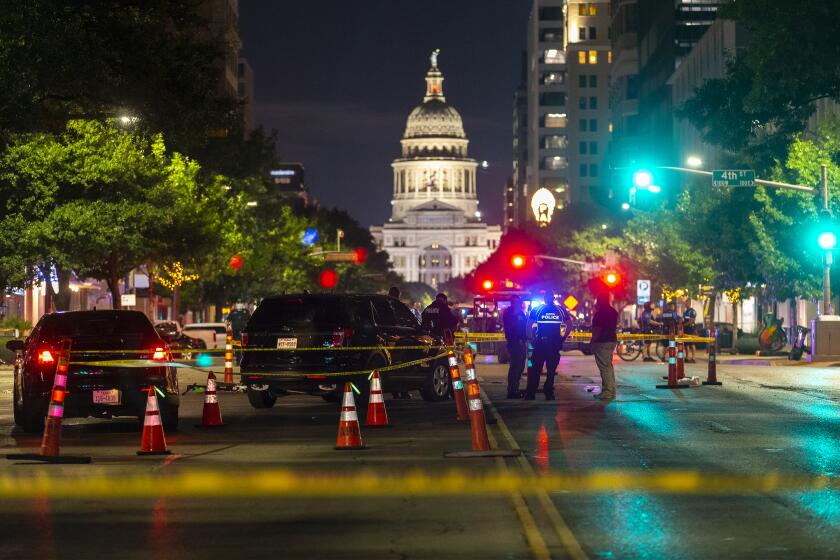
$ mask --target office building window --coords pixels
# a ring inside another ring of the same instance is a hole
[[[582,133],[587,131],[587,120],[585,119],[580,119],[579,124],[579,129]]]
[[[567,168],[567,158],[560,156],[551,156],[543,158],[543,163],[542,168],[555,171],[561,170]]]
[[[589,153],[595,156],[598,152],[598,143],[596,142],[589,142]]]
[[[598,165],[596,164],[589,164],[589,176],[592,177],[597,177],[598,175]]]
[[[596,40],[597,38],[597,31],[596,27],[589,27],[589,39],[592,40]]]
[[[579,153],[584,155],[587,154],[587,143],[585,142],[580,142],[579,145]]]
[[[563,50],[551,48],[544,51],[544,64],[565,64],[565,53]]]
[[[554,42],[563,40],[563,28],[543,28],[540,34],[540,40],[543,42]]]
[[[590,132],[597,132],[598,128],[597,121],[597,119],[589,119],[589,128]]]
[[[545,116],[545,122],[544,126],[547,128],[563,128],[567,126],[567,117],[565,113],[550,113]]]
[[[583,88],[587,87],[587,76],[585,75],[580,75],[579,78],[579,87]]]
[[[578,15],[581,16],[586,16],[587,14],[587,7],[585,3],[582,3],[578,5]]]
[[[564,149],[567,145],[567,137],[560,135],[551,135],[549,136],[544,136],[543,144],[544,148],[549,149]]]
[[[585,164],[580,164],[579,167],[579,174],[582,178],[587,176],[587,165]]]
[[[562,85],[565,81],[565,72],[551,72],[549,73],[544,73],[542,76],[541,83],[545,85]]]
[[[579,51],[578,54],[578,60],[579,64],[586,64],[586,51]]]
[[[593,96],[589,98],[589,108],[595,110],[593,109],[597,109],[597,97]]]
[[[564,106],[566,102],[566,96],[565,92],[547,92],[540,95],[540,105],[545,106]]]
[[[610,65],[612,62],[612,53],[613,52],[609,51],[607,53],[607,61]]]
[[[579,30],[579,40],[582,41],[586,40],[586,28],[584,27],[580,27]]]
[[[563,20],[563,7],[544,7],[539,9],[539,19],[543,21],[552,20]]]
[[[589,16],[596,16],[597,14],[597,5],[593,3],[589,3],[588,8]]]
[[[597,87],[597,75],[590,75],[588,79],[590,88],[594,88]]]
[[[597,64],[598,60],[598,51],[594,50],[590,50],[589,52],[588,50],[588,63],[591,64]]]

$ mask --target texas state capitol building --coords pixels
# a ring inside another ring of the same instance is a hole
[[[476,190],[476,161],[467,157],[468,140],[459,113],[447,103],[443,94],[443,76],[437,65],[437,51],[431,55],[431,67],[426,75],[426,92],[423,102],[410,113],[401,142],[401,157],[393,161],[394,189],[391,219],[384,225],[370,227],[376,244],[389,254],[394,270],[407,281],[422,282],[434,287],[454,277],[468,274],[497,248],[501,234],[500,226],[489,226],[480,220]]]

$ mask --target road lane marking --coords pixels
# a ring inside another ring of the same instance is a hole
[[[536,496],[544,512],[550,520],[557,535],[569,556],[575,560],[587,560],[588,557],[572,531],[548,495],[546,491],[536,491]],[[497,426],[509,444],[511,448],[521,448],[485,391],[481,392],[489,410],[497,421]],[[536,473],[528,460],[523,454],[517,458],[521,468],[528,477],[536,477]]]

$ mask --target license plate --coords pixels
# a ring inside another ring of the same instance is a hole
[[[110,390],[93,390],[93,403],[98,404],[106,404],[117,405],[121,403],[121,392],[117,389]]]
[[[277,349],[293,349],[297,348],[297,338],[277,338]]]

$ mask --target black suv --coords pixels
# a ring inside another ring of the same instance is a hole
[[[339,400],[345,381],[353,381],[360,390],[363,398],[367,398],[368,374],[372,369],[430,358],[415,365],[381,373],[384,392],[419,390],[424,400],[439,401],[450,397],[450,381],[446,357],[442,355],[441,342],[423,331],[410,309],[396,299],[380,295],[330,294],[302,294],[270,297],[263,300],[251,317],[242,335],[241,383],[245,384],[250,402],[256,408],[271,408],[275,403],[277,396],[291,391],[323,396],[328,401]],[[342,348],[364,347],[358,350],[342,350]],[[324,375],[344,372],[348,375]]]
[[[136,416],[142,424],[149,386],[154,385],[167,394],[158,400],[165,430],[177,429],[179,396],[175,369],[166,365],[169,354],[168,349],[145,315],[137,311],[104,310],[52,313],[43,316],[26,340],[13,340],[6,343],[8,349],[22,353],[15,365],[13,406],[15,423],[29,433],[42,432],[62,339],[71,338],[71,356],[64,412],[65,417],[95,417]],[[161,363],[144,367],[131,367],[83,365],[77,363],[135,359]],[[141,353],[121,353],[122,350],[145,351]]]

